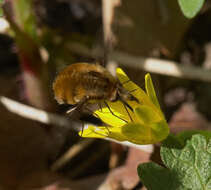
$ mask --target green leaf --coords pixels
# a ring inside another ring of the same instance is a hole
[[[185,131],[180,133],[176,136],[178,140],[179,140],[182,145],[184,145],[186,141],[186,140],[191,139],[191,137],[195,134],[199,134],[203,135],[206,139],[207,140],[209,140],[211,137],[211,131],[201,130],[192,130],[190,131]]]
[[[204,3],[204,0],[178,0],[178,2],[183,13],[187,18],[192,18],[199,12],[202,7]]]
[[[177,184],[179,183],[177,179],[177,174],[176,174],[165,168],[164,168],[157,164],[150,162],[152,163],[148,163],[140,164],[137,169],[138,171],[139,176],[141,179],[143,183],[148,190],[172,190],[177,189]]]
[[[24,32],[25,32],[29,35],[34,39],[37,39],[37,33],[36,29],[37,25],[36,26],[36,21],[34,13],[33,1],[31,0],[18,0],[14,1],[15,13],[17,21],[19,24],[24,30]]]
[[[161,150],[161,157],[167,169],[152,163],[143,164],[139,165],[138,170],[139,175],[142,181],[149,190],[156,190],[160,189],[165,190],[165,189],[178,190],[211,190],[211,139],[207,140],[203,135],[198,134],[192,136],[191,140],[187,140],[184,148],[181,148],[181,144],[179,139],[171,136],[163,143]]]

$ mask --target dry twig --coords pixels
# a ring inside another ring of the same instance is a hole
[[[0,104],[2,104],[5,108],[11,112],[16,114],[22,117],[40,122],[45,124],[49,124],[56,125],[61,127],[70,128],[76,131],[78,131],[82,129],[78,126],[81,126],[81,123],[78,122],[57,114],[47,112],[43,110],[38,109],[18,102],[6,97],[2,96],[0,96]],[[153,152],[153,146],[151,145],[137,145],[127,142],[123,142],[115,141],[111,139],[107,138],[106,140],[111,141],[127,146],[132,147],[143,150],[149,152]],[[85,127],[86,128],[88,124],[86,124]]]
[[[211,70],[205,69],[199,67],[193,66],[185,66],[173,61],[168,60],[164,60],[153,58],[148,58],[135,56],[127,54],[123,52],[117,51],[113,51],[115,52],[111,52],[109,56],[109,60],[113,60],[125,66],[150,72],[179,78],[195,80],[198,80],[206,82],[211,82]],[[75,44],[71,43],[73,44],[69,44],[67,48],[72,52],[81,55],[94,58],[98,57],[102,57],[103,53],[102,52],[104,51],[100,50],[91,50],[80,44]]]

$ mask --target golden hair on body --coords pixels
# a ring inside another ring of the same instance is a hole
[[[137,99],[125,89],[121,84],[118,79],[112,76],[110,72],[99,64],[80,63],[76,63],[68,66],[62,71],[58,74],[53,84],[53,88],[55,96],[55,98],[59,104],[81,105],[87,102],[90,103],[94,103],[103,101],[107,100],[108,101],[115,101],[120,100],[131,109],[133,109],[125,102],[128,100],[132,100],[137,101]]]

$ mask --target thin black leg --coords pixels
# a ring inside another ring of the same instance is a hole
[[[106,101],[104,101],[104,103],[108,108],[111,114],[123,121],[127,123],[129,122],[127,121],[122,118],[121,118],[113,113]]]
[[[99,114],[94,113],[89,109],[86,107],[85,108],[86,110],[90,112],[90,113],[94,115],[99,119],[101,120],[99,116],[97,115]],[[108,132],[109,134],[110,132],[107,126],[104,126]]]
[[[102,113],[102,106],[100,101],[98,104],[98,106],[99,108]]]
[[[133,122],[132,118],[125,104],[123,102],[123,105],[131,121],[132,122]]]
[[[81,120],[82,124],[81,137],[83,137],[84,126],[84,122],[82,121]]]

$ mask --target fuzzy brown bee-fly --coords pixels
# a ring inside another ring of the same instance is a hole
[[[133,111],[126,101],[130,100],[133,101],[139,101],[122,86],[118,79],[111,75],[111,73],[99,64],[80,63],[76,63],[68,66],[62,71],[58,74],[53,84],[53,88],[55,96],[55,98],[59,104],[69,104],[74,105],[77,107],[82,107],[86,103],[98,103],[103,101],[107,107],[106,101],[111,101],[111,102],[119,100],[123,102],[123,104],[127,106],[131,111]]]

